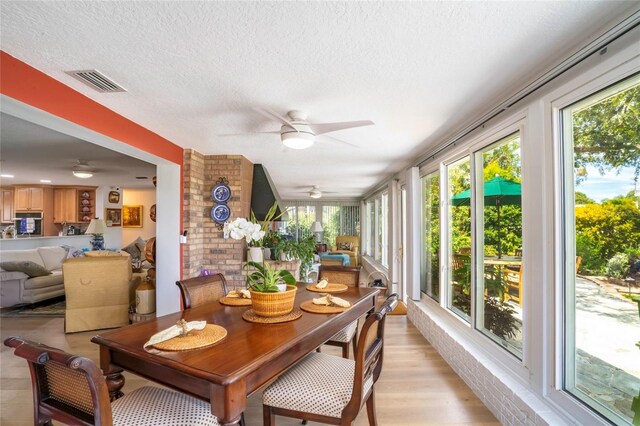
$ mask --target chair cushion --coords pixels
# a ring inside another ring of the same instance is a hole
[[[347,343],[352,340],[354,336],[358,326],[358,322],[354,321],[346,327],[334,335],[330,340],[340,342]]]
[[[321,353],[312,352],[272,383],[263,393],[263,405],[340,418],[342,411],[349,402],[352,392],[355,361]]]
[[[353,245],[351,242],[340,242],[336,244],[338,250],[352,251]]]
[[[172,391],[161,388],[145,386],[127,394],[112,403],[113,425],[158,426],[173,426],[194,425],[203,426],[210,425],[215,426],[219,424],[216,417],[211,414],[209,403],[194,398],[185,394]]]

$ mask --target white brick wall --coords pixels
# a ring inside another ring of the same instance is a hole
[[[536,395],[514,378],[502,367],[485,356],[468,343],[460,333],[440,318],[430,313],[430,308],[425,303],[409,300],[408,307],[408,318],[453,369],[466,383],[503,425],[552,425],[552,426],[569,424]]]

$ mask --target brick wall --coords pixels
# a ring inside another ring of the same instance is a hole
[[[464,338],[453,328],[436,315],[432,315],[424,302],[415,302],[409,299],[408,308],[408,318],[451,367],[466,383],[503,425],[525,425],[529,426],[540,425],[563,425],[568,424],[536,395],[525,386],[511,376],[500,366],[483,354],[471,344],[466,343]]]
[[[203,155],[193,150],[185,150],[183,166],[183,229],[188,231],[188,241],[183,250],[183,278],[198,276],[203,269],[224,273],[230,288],[245,286],[241,267],[246,259],[246,245],[244,241],[223,238],[223,233],[209,216],[214,203],[211,196],[211,189],[221,176],[228,179],[232,194],[231,198],[227,203],[231,210],[231,220],[238,217],[249,218],[250,212],[251,190],[253,175],[253,164],[242,156],[236,155],[219,156],[215,155]]]

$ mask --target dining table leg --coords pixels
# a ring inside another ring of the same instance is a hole
[[[225,385],[210,384],[211,408],[212,414],[216,416],[220,425],[225,426],[236,425],[240,424],[242,414],[246,408],[247,395],[246,386],[246,382],[243,378],[239,380]]]
[[[120,390],[124,387],[125,381],[123,374],[123,369],[115,366],[111,364],[111,354],[108,348],[101,346],[100,349],[100,366],[103,371],[111,403],[125,394]]]

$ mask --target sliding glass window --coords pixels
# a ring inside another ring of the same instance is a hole
[[[464,202],[457,201],[461,194],[471,192],[470,157],[467,156],[446,167],[447,173],[448,215],[448,271],[448,300],[447,307],[466,321],[470,322],[471,306],[471,211],[469,199]]]
[[[475,154],[476,164],[482,164],[482,168],[477,168],[475,207],[478,233],[476,255],[478,267],[476,275],[477,290],[476,295],[476,327],[489,337],[518,357],[522,359],[522,344],[523,298],[522,207],[520,139],[519,132],[506,137]],[[465,191],[453,196],[453,205],[466,205],[469,201],[470,191]]]
[[[440,183],[439,172],[434,172],[427,175],[422,178],[422,215],[423,221],[422,226],[424,239],[421,266],[421,291],[438,302],[440,299],[440,275],[439,271],[440,265],[440,191]]]
[[[640,282],[640,137],[640,76],[636,76],[580,101],[562,110],[564,170],[563,200],[565,253],[564,266],[565,283],[564,332],[564,387],[566,391],[616,424],[639,424],[639,408],[632,408],[633,400],[640,396],[640,331],[638,286]]]

